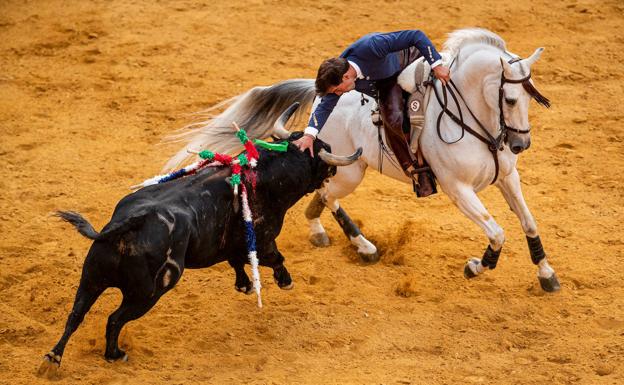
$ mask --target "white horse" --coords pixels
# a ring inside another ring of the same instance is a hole
[[[537,275],[542,288],[550,292],[560,290],[559,282],[544,253],[535,221],[524,200],[516,167],[517,155],[530,146],[528,109],[531,97],[547,107],[549,102],[534,88],[530,79],[531,66],[538,60],[543,49],[539,48],[528,59],[521,59],[506,50],[505,42],[497,35],[484,29],[462,29],[450,34],[442,53],[447,65],[451,66],[453,88],[444,89],[438,81],[428,92],[425,102],[425,125],[419,140],[419,144],[442,189],[459,209],[485,231],[489,244],[482,258],[472,258],[465,264],[464,275],[471,278],[495,267],[505,239],[503,229],[495,222],[476,194],[491,184],[496,186],[520,221],[526,235],[532,261],[538,268]],[[329,240],[320,221],[320,213],[328,206],[364,261],[377,261],[377,249],[352,222],[340,206],[338,200],[352,193],[362,180],[366,169],[371,167],[401,182],[412,183],[398,167],[394,155],[389,152],[381,134],[370,119],[376,102],[362,103],[362,94],[351,92],[342,96],[318,137],[331,145],[333,153],[353,153],[358,146],[364,149],[361,159],[349,166],[342,167],[324,188],[318,191],[306,211],[310,226],[310,241],[317,246],[329,246]],[[235,151],[238,145],[228,125],[235,120],[246,128],[250,137],[268,137],[274,130],[271,124],[287,105],[297,101],[308,107],[315,99],[314,81],[306,79],[284,81],[269,87],[257,87],[225,102],[230,106],[223,112],[174,139],[186,140],[187,144],[165,167],[173,168],[187,157],[187,149],[209,148],[218,151]],[[409,65],[400,76],[399,83],[407,91],[413,91],[415,65]]]

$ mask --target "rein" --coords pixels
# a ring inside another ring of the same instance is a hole
[[[504,87],[505,83],[517,84],[521,83],[526,91],[539,103],[547,107],[551,106],[549,100],[540,94],[530,82],[531,76],[530,72],[526,77],[519,79],[509,79],[504,76],[504,68],[501,72],[501,81],[499,89],[499,98],[498,102],[499,110],[499,133],[497,137],[492,136],[490,133],[474,114],[458,88],[452,80],[449,80],[448,84],[442,87],[442,98],[440,97],[437,87],[433,86],[434,93],[442,109],[437,119],[436,126],[438,136],[445,144],[453,144],[459,142],[467,132],[486,144],[493,157],[495,165],[495,173],[493,178],[491,184],[495,183],[498,177],[499,171],[498,150],[502,151],[507,138],[507,132],[511,131],[521,134],[529,134],[530,128],[526,130],[517,129],[506,124],[503,111]],[[444,114],[448,115],[452,120],[462,128],[461,135],[457,140],[448,142],[442,138],[441,131],[441,120]],[[470,114],[485,135],[480,134],[464,122],[463,113],[457,97],[458,94]],[[448,98],[447,93],[450,94],[458,110],[459,117],[448,109]],[[521,60],[521,58],[513,58],[507,63],[512,64]],[[449,67],[453,66],[454,60]]]

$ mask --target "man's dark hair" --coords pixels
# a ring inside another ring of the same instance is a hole
[[[326,95],[329,87],[338,85],[342,82],[342,78],[349,68],[349,62],[344,58],[331,58],[324,61],[319,67],[316,79],[315,86],[317,94],[321,96]]]

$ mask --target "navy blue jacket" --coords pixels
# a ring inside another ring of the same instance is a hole
[[[361,75],[355,82],[355,90],[373,96],[373,89],[374,81],[388,78],[395,75],[402,70],[398,52],[411,47],[415,47],[430,65],[442,58],[425,34],[417,29],[386,33],[373,33],[363,36],[347,48],[340,56],[357,65],[361,71]],[[309,122],[308,127],[304,132],[316,135],[321,130],[341,96],[331,93],[322,97],[321,102],[312,113]]]

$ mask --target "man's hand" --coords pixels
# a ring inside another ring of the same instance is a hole
[[[315,139],[315,137],[311,135],[307,134],[303,134],[305,135],[292,143],[297,146],[299,150],[303,152],[307,149],[312,157],[314,157],[313,148],[313,143]]]
[[[439,65],[435,67],[434,66],[433,70],[435,77],[442,82],[443,86],[444,84],[445,86],[450,79],[450,71],[448,67],[441,65]]]

